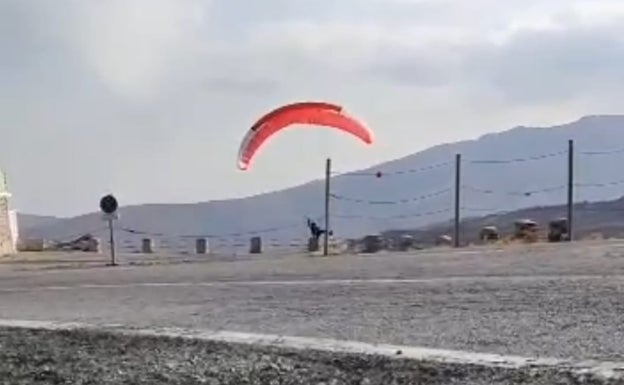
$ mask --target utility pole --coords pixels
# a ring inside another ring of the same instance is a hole
[[[567,194],[567,213],[568,235],[568,241],[572,242],[573,238],[573,215],[574,193],[574,144],[573,140],[568,140],[568,171]]]
[[[325,179],[325,229],[324,238],[323,255],[328,256],[329,241],[330,223],[329,214],[330,216],[330,194],[331,164],[331,158],[326,158]]]
[[[454,220],[454,234],[453,239],[455,248],[458,248],[460,245],[460,205],[461,181],[461,154],[456,154],[455,161],[455,198],[454,207],[455,211]]]

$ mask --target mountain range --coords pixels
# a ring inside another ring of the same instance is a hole
[[[331,177],[331,227],[338,237],[355,237],[391,229],[413,229],[448,222],[453,216],[455,173],[455,155],[461,153],[461,195],[462,217],[476,217],[540,206],[551,206],[565,203],[568,166],[568,140],[574,140],[575,200],[591,202],[614,200],[624,195],[624,176],[617,170],[624,159],[624,115],[587,116],[573,122],[551,127],[516,127],[502,132],[484,135],[476,139],[439,145],[411,155],[366,169]],[[189,204],[151,204],[121,207],[118,224],[123,238],[135,238],[145,233],[171,237],[186,235],[202,235],[233,239],[245,239],[256,234],[279,240],[307,237],[306,217],[321,220],[324,210],[324,181],[317,180],[287,189],[245,198]],[[20,215],[20,232],[23,237],[42,237],[50,239],[69,239],[87,232],[101,235],[105,229],[100,213],[90,213],[72,218],[56,218]]]

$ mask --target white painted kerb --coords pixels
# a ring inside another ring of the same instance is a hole
[[[353,341],[341,341],[329,339],[258,334],[223,331],[195,330],[172,328],[142,329],[131,329],[122,325],[94,325],[79,323],[62,323],[43,321],[9,320],[0,320],[0,327],[52,330],[64,330],[81,329],[111,332],[124,335],[166,337],[174,337],[198,340],[252,345],[297,350],[314,350],[335,353],[376,355],[400,359],[409,359],[428,362],[516,369],[549,369],[566,370],[580,374],[589,373],[608,379],[624,379],[624,362],[576,361],[547,358],[535,358],[450,350],[380,344],[372,344]]]

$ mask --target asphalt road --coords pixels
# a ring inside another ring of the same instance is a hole
[[[624,361],[624,245],[592,243],[542,247],[534,246],[511,247],[505,250],[473,250],[430,252],[416,254],[314,258],[299,256],[180,264],[143,266],[97,267],[92,262],[81,269],[46,269],[46,264],[0,263],[0,319],[76,321],[98,324],[116,323],[142,327],[183,327],[333,338],[519,355]]]

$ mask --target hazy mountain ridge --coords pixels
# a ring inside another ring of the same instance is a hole
[[[52,224],[62,219],[56,217],[50,216],[35,215],[31,214],[18,213],[18,221],[20,230],[28,233],[29,230],[34,229]]]
[[[415,228],[448,220],[452,215],[455,153],[462,153],[462,204],[465,208],[464,216],[483,215],[501,210],[510,211],[528,207],[556,205],[565,202],[565,189],[527,195],[522,192],[565,186],[567,175],[567,140],[574,139],[577,151],[612,150],[624,147],[624,116],[589,116],[572,123],[543,128],[519,126],[504,132],[487,134],[477,139],[441,145],[367,169],[332,178],[332,194],[345,199],[331,199],[332,229],[341,237],[351,237],[392,228]],[[123,207],[118,226],[141,231],[177,235],[209,235],[248,238],[251,232],[258,231],[267,237],[285,239],[306,237],[305,217],[322,217],[324,197],[324,181],[313,181],[291,188],[246,198],[189,204],[154,204]],[[21,231],[27,236],[54,238],[68,238],[105,227],[98,212],[27,227]],[[624,152],[601,156],[576,155],[576,183],[602,183],[624,178],[618,176],[619,163],[624,159]],[[614,199],[623,195],[624,185],[616,184],[599,188],[578,188],[576,194],[576,201],[600,201]],[[537,160],[504,164],[476,164],[473,160],[526,158],[553,153],[561,154]],[[447,210],[443,213],[428,215],[421,213]],[[382,171],[382,178],[364,174],[372,174]],[[433,193],[440,193],[432,197],[423,197]],[[390,217],[405,216],[402,220]],[[493,193],[481,192],[492,189]]]

